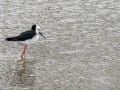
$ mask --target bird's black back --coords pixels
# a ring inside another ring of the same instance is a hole
[[[7,38],[5,39],[8,41],[24,41],[30,39],[34,37],[36,33],[32,31],[26,31],[22,33],[18,36]]]

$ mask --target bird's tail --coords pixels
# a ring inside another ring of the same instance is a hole
[[[11,38],[6,38],[6,41],[16,41],[16,38],[14,37],[9,37]]]

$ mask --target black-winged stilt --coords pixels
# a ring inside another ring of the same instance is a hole
[[[38,31],[40,28],[38,25],[32,25],[31,30],[29,31],[22,32],[20,35],[13,37],[6,38],[6,41],[16,41],[23,45],[24,45],[24,47],[21,55],[21,59],[25,59],[25,53],[28,45],[33,44],[39,40],[39,33],[45,40],[46,38],[42,33]]]

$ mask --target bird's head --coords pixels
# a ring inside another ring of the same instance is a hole
[[[46,38],[39,30],[41,29],[39,25],[34,24],[33,26],[32,24],[31,30],[35,32],[36,34],[40,34],[45,40]]]

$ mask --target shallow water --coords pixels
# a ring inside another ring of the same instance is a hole
[[[119,8],[120,1],[116,0],[0,0],[0,90],[119,90],[120,88],[120,59],[120,29],[119,31],[120,25],[119,15],[120,13],[120,6]],[[6,42],[4,39],[9,36],[17,35],[23,31],[30,29],[32,24],[36,24],[35,23],[39,24],[41,28],[41,32],[48,38],[45,40],[41,38],[39,42],[34,45],[29,46],[27,52],[25,63],[20,61],[20,57],[21,51],[23,47],[13,42]]]

